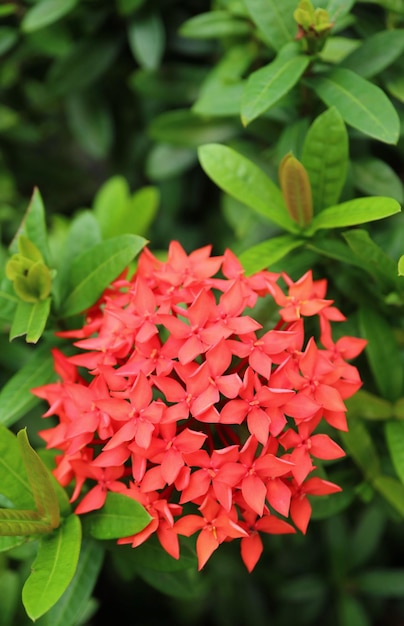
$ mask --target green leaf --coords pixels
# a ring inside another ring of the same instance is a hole
[[[368,271],[378,283],[383,291],[396,288],[398,281],[396,270],[396,262],[389,256],[372,240],[368,232],[362,229],[353,229],[342,234],[352,250],[364,263]]]
[[[338,605],[339,624],[346,626],[371,626],[371,623],[363,606],[360,601],[353,596],[346,593],[342,593],[339,598]]]
[[[81,548],[77,568],[73,578],[66,590],[57,602],[43,617],[40,622],[41,626],[76,626],[80,617],[84,612],[99,575],[103,560],[104,555],[104,551],[100,543],[88,539],[84,539]]]
[[[151,181],[156,182],[172,178],[187,171],[197,163],[197,154],[195,148],[186,148],[178,147],[167,144],[160,143],[153,146],[147,155],[145,167],[145,174]]]
[[[202,167],[208,176],[224,191],[274,223],[291,232],[299,232],[299,228],[288,215],[280,189],[271,180],[261,169],[248,159],[227,146],[216,144],[202,146],[198,151],[199,159]]]
[[[4,54],[16,44],[18,40],[18,31],[14,28],[6,26],[0,28],[0,55]]]
[[[240,254],[239,259],[243,266],[247,274],[252,274],[265,268],[270,268],[277,261],[285,257],[288,253],[302,245],[304,241],[290,235],[283,235],[269,239],[250,248]]]
[[[403,188],[403,184],[393,169],[384,161],[371,156],[367,156],[357,160],[352,161],[353,182],[356,188],[365,193],[371,195],[388,196],[392,197],[402,204],[404,199]]]
[[[137,10],[139,8],[144,4],[144,0],[117,0],[117,6],[118,12],[122,15],[128,15],[133,12]]]
[[[100,243],[83,253],[72,262],[70,273],[70,292],[62,307],[63,315],[70,316],[81,312],[96,302],[104,290],[125,268],[142,248],[146,242],[142,237],[127,234]]]
[[[310,235],[320,229],[328,229],[348,227],[385,218],[400,212],[401,208],[397,201],[388,197],[367,197],[363,198],[358,198],[333,206],[327,208],[323,210],[315,216],[306,231]]]
[[[375,447],[367,429],[360,420],[355,419],[350,421],[348,432],[341,432],[340,436],[343,442],[343,446],[357,464],[368,479],[373,481],[380,473],[380,461]]]
[[[158,69],[164,52],[165,42],[165,32],[163,22],[160,16],[157,12],[146,12],[148,13],[137,14],[130,23],[128,27],[128,37],[130,48],[135,59],[143,69]]]
[[[26,341],[29,343],[37,343],[43,333],[50,313],[51,303],[51,297],[44,300],[40,300],[34,303],[21,301],[18,303],[13,322],[10,331],[10,341],[20,336],[26,335]]]
[[[362,45],[345,58],[342,62],[343,66],[355,72],[365,78],[370,78],[378,74],[401,56],[404,50],[404,31],[401,29],[388,29],[390,30],[381,31],[364,39]]]
[[[380,545],[383,532],[384,532],[387,520],[384,508],[379,503],[364,507],[359,520],[351,536],[350,564],[352,568],[357,568],[368,562]]]
[[[197,558],[195,550],[190,547],[189,543],[181,542],[181,553],[179,559],[175,559],[163,549],[156,536],[152,536],[148,540],[137,547],[135,551],[129,546],[120,546],[118,551],[113,555],[118,557],[118,565],[123,559],[129,566],[130,572],[130,576],[141,568],[145,568],[168,572],[178,571],[188,569],[197,569]],[[121,569],[124,571],[125,566]]]
[[[349,158],[348,149],[348,135],[343,121],[335,106],[320,115],[312,124],[307,134],[303,149],[301,160],[308,173],[311,184],[314,209],[315,213],[337,203],[345,182]]]
[[[399,260],[398,263],[398,272],[399,276],[404,276],[404,255],[402,255]]]
[[[27,541],[27,538],[24,536],[0,536],[0,553],[7,551]],[[0,604],[1,607],[1,601]],[[0,623],[1,626],[1,620]]]
[[[370,306],[359,310],[359,318],[361,334],[368,342],[365,352],[376,384],[379,391],[383,397],[390,401],[395,401],[403,394],[404,369],[399,348],[391,326],[387,319]]]
[[[83,517],[83,524],[85,529],[96,539],[117,539],[123,537],[130,536],[142,530],[148,525],[152,518],[147,512],[142,505],[135,500],[122,494],[113,492],[108,492],[105,504],[101,509],[87,514]]]
[[[22,30],[27,33],[40,29],[53,23],[60,19],[73,10],[79,0],[42,0],[29,9],[26,13],[22,21],[21,26]]]
[[[241,100],[241,117],[243,125],[245,126],[276,104],[282,97],[290,91],[298,81],[307,67],[310,61],[310,57],[302,55],[292,56],[279,54],[274,61],[251,74],[248,79]]]
[[[66,590],[72,580],[77,568],[81,543],[81,526],[79,517],[71,514],[58,529],[40,541],[37,555],[33,564],[31,573],[24,585],[22,592],[22,600],[28,616],[34,621],[54,606]]]
[[[58,500],[48,469],[30,444],[27,435],[26,429],[18,431],[17,438],[20,446],[20,450],[37,510],[40,516],[44,519],[50,522],[51,528],[57,528],[60,523],[60,513]]]
[[[107,156],[112,144],[114,131],[112,118],[106,102],[99,95],[91,91],[72,94],[67,98],[66,103],[67,120],[71,130],[78,143],[82,146],[87,153],[97,159],[105,158]]]
[[[283,0],[281,5],[278,0],[245,0],[246,7],[252,19],[265,39],[265,41],[271,45],[274,50],[278,50],[286,43],[293,40],[297,32],[297,26],[292,16],[297,4],[296,0]]]
[[[248,22],[233,16],[226,11],[213,10],[206,13],[201,13],[189,19],[180,26],[179,33],[180,35],[187,38],[201,39],[205,39],[227,37],[236,37],[246,35],[251,32],[251,28]]]
[[[11,570],[3,570],[0,574],[0,604],[1,608],[0,621],[0,626],[11,626],[16,623],[14,619],[20,604],[20,581],[18,572]]]
[[[348,69],[342,68],[337,68],[327,75],[306,79],[307,84],[311,86],[323,102],[330,107],[335,106],[346,123],[369,136],[389,144],[395,144],[399,138],[400,128],[399,117],[394,107],[389,99],[381,89]]]
[[[140,189],[134,193],[128,203],[126,212],[123,216],[120,223],[120,232],[127,232],[145,236],[149,229],[158,210],[160,198],[159,190],[155,187],[151,186],[147,186]]]
[[[30,393],[32,388],[48,383],[55,378],[55,374],[53,364],[53,359],[50,350],[50,346],[46,343],[38,348],[36,348],[28,362],[4,385],[0,393],[0,423],[9,427],[40,402],[40,399]]]
[[[35,535],[48,533],[52,531],[52,526],[49,520],[44,519],[39,513],[34,510],[4,509],[0,509],[0,534],[8,536]]]
[[[404,485],[396,479],[389,476],[384,476],[380,475],[373,480],[372,485],[397,512],[404,518]]]
[[[363,572],[355,578],[355,585],[361,593],[369,594],[374,597],[391,598],[400,598],[404,596],[404,569],[397,568],[395,569],[379,568]]]
[[[386,400],[365,390],[361,389],[355,393],[352,397],[347,399],[345,403],[348,409],[348,418],[351,416],[371,420],[386,420],[392,417],[393,413],[393,405]]]
[[[158,141],[184,147],[190,147],[194,148],[206,143],[226,141],[238,134],[241,125],[231,120],[212,119],[199,117],[188,110],[177,109],[179,110],[168,111],[154,118],[153,119],[149,128],[150,137]]]
[[[351,504],[355,497],[355,493],[354,488],[344,487],[342,491],[328,496],[316,497],[309,498],[312,509],[311,519],[316,520],[326,519],[332,517],[346,509]]]
[[[19,444],[15,435],[5,427],[0,424],[0,474],[1,478],[0,485],[0,493],[10,501],[19,509],[33,509],[34,505],[34,501],[24,465],[20,452]]]
[[[34,188],[29,205],[10,246],[10,251],[15,253],[18,252],[18,241],[21,235],[26,236],[39,250],[42,254],[46,265],[50,266],[50,256],[47,238],[47,234],[45,212],[43,201],[40,193],[38,189]]]
[[[11,323],[14,317],[15,313],[19,300],[15,294],[11,282],[7,280],[3,282],[3,288],[0,292],[0,318],[6,322]]]
[[[199,599],[205,595],[207,588],[205,580],[201,577],[196,568],[170,572],[158,571],[144,567],[138,568],[138,575],[154,588],[166,595],[181,599],[182,601],[186,600]]]
[[[404,423],[401,421],[391,421],[387,423],[386,422],[385,431],[387,443],[391,458],[396,472],[402,483],[404,483]]]
[[[93,210],[96,217],[101,228],[101,233],[104,238],[116,235],[114,231],[114,225],[116,216],[120,221],[125,213],[130,197],[130,189],[127,180],[122,176],[117,175],[110,178],[100,187],[94,199],[93,206]]]

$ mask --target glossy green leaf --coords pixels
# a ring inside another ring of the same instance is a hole
[[[70,515],[59,528],[49,535],[41,539],[31,573],[24,585],[22,592],[22,598],[25,609],[29,617],[34,621],[48,611],[59,600],[70,584],[76,571],[78,562],[81,544],[81,525],[79,517],[75,515]]]
[[[243,252],[239,255],[239,259],[248,275],[252,274],[265,268],[270,268],[273,264],[286,256],[291,251],[299,247],[304,243],[302,240],[290,235],[281,235],[267,240],[252,247]]]
[[[392,417],[393,413],[393,404],[377,395],[371,393],[363,389],[359,389],[352,397],[347,399],[345,403],[348,409],[348,418],[351,416],[361,418],[368,420],[386,420]]]
[[[269,64],[257,70],[250,75],[247,81],[241,100],[241,117],[243,125],[245,126],[276,104],[282,97],[290,91],[298,81],[307,67],[310,61],[309,57],[302,55],[292,56],[280,54]]]
[[[401,208],[397,201],[388,197],[365,197],[347,201],[338,205],[329,207],[323,210],[314,217],[312,222],[306,231],[309,235],[320,229],[328,229],[348,227],[385,218],[400,212]]]
[[[149,12],[136,15],[130,23],[128,27],[128,38],[130,47],[134,57],[141,67],[148,69],[155,69],[159,67],[164,52],[165,44],[165,32],[163,23],[160,15],[156,12]]]
[[[352,419],[349,424],[349,431],[340,433],[344,449],[353,459],[361,469],[365,476],[372,481],[380,474],[380,461],[375,446],[369,433],[363,422],[357,419]]]
[[[398,272],[399,276],[404,276],[404,255],[402,255],[399,260],[398,265]]]
[[[83,519],[83,523],[86,530],[96,539],[115,539],[132,535],[144,529],[152,519],[143,506],[133,499],[119,493],[109,492],[105,503],[101,509],[87,514]]]
[[[10,341],[25,334],[27,343],[37,343],[44,331],[50,313],[51,301],[51,297],[34,303],[21,301],[18,304],[10,331]]]
[[[368,271],[379,284],[382,290],[395,289],[397,284],[396,262],[390,256],[385,253],[383,249],[374,242],[367,231],[362,229],[351,229],[342,235],[352,250],[364,263]]]
[[[240,125],[231,120],[212,119],[200,117],[187,110],[179,109],[178,110],[168,111],[154,118],[151,123],[149,130],[151,137],[160,142],[172,144],[176,146],[189,147],[195,148],[203,144],[213,142],[224,142],[237,135],[240,129]]]
[[[248,22],[233,16],[228,11],[215,10],[205,13],[199,13],[182,24],[179,30],[180,35],[187,38],[201,39],[205,39],[227,37],[234,37],[246,35],[252,30]]]
[[[293,40],[297,32],[297,25],[293,17],[293,13],[297,5],[296,0],[283,0],[282,5],[276,0],[245,0],[246,7],[252,19],[262,34],[266,42],[270,44],[274,50],[278,50],[286,43]]]
[[[57,602],[42,618],[40,622],[41,626],[76,626],[79,619],[83,614],[98,578],[103,561],[104,551],[100,543],[85,538],[82,543],[81,549],[76,571],[72,580],[66,590]]]
[[[308,85],[312,87],[319,97],[328,107],[335,106],[346,123],[369,136],[389,144],[395,144],[399,138],[400,127],[398,115],[392,103],[383,91],[378,87],[350,70],[343,68],[337,68],[327,75],[314,77],[306,80]]]
[[[360,592],[374,596],[372,597],[401,598],[404,596],[404,569],[400,568],[389,569],[385,568],[381,568],[365,571],[358,575],[355,580],[356,586]]]
[[[386,423],[385,430],[386,438],[391,458],[396,472],[402,483],[404,483],[404,422],[400,421],[391,421]]]
[[[1,495],[6,497],[17,509],[33,509],[35,505],[29,482],[28,481],[25,468],[21,456],[19,446],[16,436],[4,426],[0,425],[0,474],[1,478],[0,485],[0,491]]]
[[[60,513],[58,500],[49,471],[29,442],[26,429],[18,431],[17,437],[20,447],[20,451],[23,461],[37,510],[41,517],[49,521],[52,528],[57,528],[60,522]]]
[[[31,197],[30,202],[20,225],[10,246],[10,251],[16,253],[18,250],[18,240],[21,235],[25,236],[39,249],[45,261],[46,265],[50,266],[50,256],[47,238],[47,234],[45,212],[43,201],[39,190],[35,188]]]
[[[22,30],[27,33],[40,29],[59,20],[67,14],[70,13],[77,4],[79,0],[41,0],[29,9],[25,14],[21,24]]]
[[[361,332],[361,336],[367,339],[368,343],[365,351],[375,382],[380,393],[383,397],[390,401],[398,400],[403,394],[404,370],[400,351],[391,325],[386,318],[371,307],[361,308],[359,312],[359,319]]]
[[[367,156],[357,160],[353,160],[351,164],[353,176],[353,181],[356,188],[369,195],[390,196],[397,200],[400,204],[403,203],[404,198],[402,181],[389,164],[382,160],[371,156]]]
[[[10,426],[14,423],[40,402],[39,398],[32,395],[29,391],[33,388],[47,383],[54,379],[55,375],[52,358],[49,345],[45,344],[35,349],[30,358],[13,377],[8,380],[1,390],[0,395],[0,423],[6,426]]]
[[[314,211],[317,212],[338,202],[342,190],[345,182],[349,158],[348,149],[348,135],[343,120],[334,106],[317,117],[310,127],[304,143],[301,160],[307,171],[311,182]]]
[[[234,150],[226,146],[215,144],[200,147],[198,152],[200,163],[207,175],[224,191],[249,207],[272,222],[291,232],[298,232],[299,228],[288,215],[280,189],[271,180],[260,168],[251,161]]]
[[[342,65],[360,75],[364,78],[370,78],[378,74],[401,56],[404,50],[404,31],[401,29],[388,29],[390,30],[381,31],[365,39],[360,47],[355,50],[343,60]]]
[[[83,253],[73,261],[70,271],[70,291],[63,305],[62,311],[65,316],[69,316],[79,313],[96,302],[107,285],[117,277],[133,259],[147,242],[141,237],[128,234],[119,236],[96,245]]]

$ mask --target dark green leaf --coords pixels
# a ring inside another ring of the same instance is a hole
[[[370,435],[364,424],[359,419],[352,419],[349,425],[349,431],[340,433],[343,443],[344,449],[351,455],[353,459],[359,466],[366,477],[371,480],[376,478],[380,473],[380,461],[377,452]]]
[[[290,232],[298,232],[299,228],[288,215],[281,191],[262,170],[251,161],[234,150],[226,146],[215,144],[203,146],[198,151],[200,163],[208,176],[223,190],[261,215]]]
[[[280,54],[268,65],[257,70],[250,75],[247,81],[241,100],[241,117],[242,121],[245,126],[276,104],[284,95],[288,93],[297,82],[307,67],[310,61],[309,56],[297,55],[292,56]]]
[[[144,567],[140,567],[138,571],[139,576],[145,580],[150,585],[154,588],[163,593],[183,600],[187,600],[198,599],[204,596],[206,592],[206,587],[205,582],[196,569],[189,569],[172,572],[166,572],[158,571]]]
[[[132,549],[132,562],[136,570],[143,568],[153,569],[164,572],[170,572],[188,569],[197,569],[197,559],[195,551],[190,548],[188,544],[181,545],[180,556],[178,560],[169,555],[162,547],[156,537],[152,537],[135,549],[134,553]],[[123,557],[129,560],[129,556],[126,552]]]
[[[385,218],[400,212],[401,208],[397,201],[388,197],[366,197],[353,199],[335,206],[329,207],[323,210],[315,216],[307,229],[307,234],[312,234],[320,229],[329,229],[347,227],[369,222]]]
[[[380,544],[381,538],[386,525],[387,520],[384,509],[379,506],[371,505],[364,508],[358,523],[351,538],[352,549],[350,553],[350,562],[352,567],[357,567],[362,565],[370,559]]]
[[[11,626],[16,623],[15,619],[20,602],[20,582],[18,572],[11,570],[3,570],[0,574],[0,604],[1,608],[0,619],[0,626]]]
[[[372,240],[368,232],[362,229],[353,229],[343,234],[343,236],[352,250],[364,263],[368,271],[379,284],[382,290],[395,289],[398,282],[396,267],[396,262],[389,256]]]
[[[385,499],[403,518],[404,516],[404,485],[396,479],[390,476],[384,476],[380,475],[375,478],[372,483],[373,486]]]
[[[165,32],[163,22],[158,12],[148,13],[136,15],[130,23],[128,27],[128,34],[129,44],[134,57],[141,67],[148,69],[155,69],[159,67],[164,52],[165,42]]]
[[[0,423],[10,427],[13,424],[31,409],[41,401],[29,392],[33,388],[45,384],[53,380],[55,376],[52,358],[49,345],[45,344],[35,350],[29,360],[3,387],[0,393]]]
[[[18,31],[11,27],[5,26],[0,28],[0,55],[5,54],[8,50],[12,48],[18,40]]]
[[[200,117],[187,110],[180,109],[166,112],[154,118],[149,128],[150,134],[152,138],[158,141],[184,147],[197,147],[203,144],[216,141],[221,142],[225,141],[235,136],[239,131],[241,125],[231,120],[225,120],[211,119]]]
[[[385,430],[388,447],[395,470],[402,483],[404,483],[404,422],[400,421],[391,421],[386,423]]]
[[[390,29],[389,30],[381,31],[365,39],[360,47],[355,50],[341,62],[343,66],[355,72],[365,78],[370,78],[378,74],[396,60],[401,55],[404,50],[404,32],[401,28],[396,30]]]
[[[293,40],[297,32],[297,25],[293,17],[293,13],[297,6],[296,0],[283,0],[281,5],[278,0],[245,0],[246,7],[256,25],[261,32],[266,42],[270,44],[275,50],[279,50],[286,43]]]
[[[181,36],[189,38],[204,39],[227,37],[234,37],[246,35],[251,32],[251,27],[247,21],[235,17],[225,11],[213,10],[207,13],[201,13],[189,19],[180,26],[179,33]]]
[[[25,334],[27,343],[37,343],[44,331],[50,312],[51,302],[51,298],[44,299],[34,303],[21,301],[18,304],[10,331],[10,341]]]
[[[301,160],[308,173],[312,189],[313,204],[315,213],[338,202],[342,190],[345,182],[349,157],[348,150],[348,135],[343,121],[336,108],[332,107],[320,115],[312,124],[307,134],[303,149]]]
[[[169,144],[160,143],[153,146],[147,155],[146,164],[146,176],[152,181],[162,181],[179,175],[185,172],[197,163],[197,154],[195,148],[185,148],[173,146]]]
[[[83,147],[86,152],[95,158],[99,159],[107,156],[112,144],[114,130],[111,115],[105,101],[99,95],[88,92],[81,92],[83,93],[71,95],[66,101],[67,119],[71,130],[79,144]]]
[[[66,590],[57,602],[43,617],[40,622],[41,626],[75,626],[84,612],[99,575],[103,560],[104,552],[100,543],[88,539],[84,539],[81,548],[77,568],[73,578]]]
[[[79,0],[41,0],[27,11],[22,21],[21,26],[23,31],[28,33],[42,28],[57,21],[73,10]]]
[[[84,528],[96,539],[115,539],[133,535],[142,530],[148,525],[152,518],[142,506],[135,500],[122,494],[113,492],[109,492],[104,505],[101,509],[87,514],[83,519]]]
[[[338,606],[339,624],[346,626],[371,626],[371,622],[362,604],[353,596],[346,593],[340,596]]]
[[[346,123],[369,136],[389,144],[393,144],[397,142],[400,130],[399,118],[393,105],[386,95],[380,88],[351,71],[344,68],[337,68],[327,75],[306,79],[308,84],[313,87],[318,96],[330,107],[334,105]]]
[[[285,257],[291,251],[303,245],[304,241],[290,235],[283,235],[277,237],[271,238],[248,249],[241,254],[239,258],[247,274],[252,274],[265,268],[270,268],[277,261]]]
[[[128,15],[133,12],[135,11],[143,5],[145,0],[117,0],[117,6],[118,10],[121,15]]]
[[[359,315],[361,334],[368,342],[365,353],[374,377],[375,382],[379,391],[383,397],[390,401],[397,400],[403,393],[404,369],[399,348],[391,326],[387,319],[371,307],[360,308]]]
[[[361,592],[372,595],[373,596],[391,598],[398,597],[400,598],[404,596],[404,569],[389,569],[382,568],[366,571],[357,576],[355,581],[358,588]]]
[[[37,555],[32,567],[32,572],[26,581],[22,591],[22,600],[28,616],[34,621],[52,608],[65,592],[72,580],[77,568],[81,543],[81,526],[79,517],[71,514],[58,529],[48,536],[41,539]]]
[[[370,195],[389,196],[395,198],[400,204],[404,201],[403,184],[398,176],[392,168],[384,161],[370,156],[352,161],[353,181],[356,188],[365,193]]]
[[[127,266],[146,243],[142,237],[127,234],[119,236],[96,245],[83,253],[72,262],[70,273],[70,291],[63,305],[63,315],[70,316],[79,313],[96,302],[104,290]]]

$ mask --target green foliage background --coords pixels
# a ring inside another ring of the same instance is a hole
[[[404,0],[323,0],[312,4],[328,10],[333,26],[326,41],[315,39],[315,59],[303,54],[296,41],[295,0],[113,0],[14,0],[0,4],[0,209],[2,280],[9,253],[19,253],[13,240],[35,187],[30,214],[40,216],[43,196],[47,219],[42,230],[27,219],[25,228],[46,259],[52,258],[59,274],[51,302],[44,299],[30,328],[26,324],[27,302],[20,306],[20,318],[13,317],[16,304],[2,282],[0,353],[0,422],[15,432],[29,424],[33,447],[40,450],[40,408],[28,391],[51,366],[47,331],[55,319],[68,320],[87,304],[85,278],[89,270],[98,281],[100,264],[113,271],[130,260],[147,237],[154,251],[164,251],[172,238],[180,241],[187,251],[210,242],[218,253],[231,246],[250,271],[268,266],[297,278],[310,268],[329,281],[330,294],[349,319],[343,332],[368,338],[368,349],[357,361],[365,385],[349,405],[350,432],[340,437],[349,456],[321,469],[343,486],[343,493],[313,502],[313,519],[306,537],[266,537],[264,556],[251,576],[244,570],[236,546],[223,544],[201,575],[195,572],[191,555],[177,568],[151,544],[145,549],[118,549],[104,533],[106,553],[88,532],[78,563],[78,580],[87,582],[79,595],[72,582],[62,600],[36,622],[42,626],[96,625],[121,617],[127,624],[218,626],[285,626],[291,623],[338,626],[398,626],[404,621],[404,324],[404,281],[396,266],[404,251],[403,194],[404,164]],[[24,626],[31,623],[21,602],[21,591],[37,551],[37,541],[16,545],[15,538],[0,537],[0,626]],[[278,168],[284,156],[291,151],[308,170],[313,189],[314,219],[305,231],[289,219],[279,187]],[[59,503],[68,518],[67,540],[75,518],[59,492]],[[0,507],[10,507],[4,482]],[[73,258],[91,249],[85,265]],[[38,346],[27,345],[22,337],[36,341],[46,331]],[[323,186],[315,176],[332,173]],[[5,434],[2,459],[7,459],[8,439]],[[19,506],[33,510],[34,503],[22,501]],[[325,166],[318,165],[315,145]],[[48,248],[41,246],[47,230]],[[66,288],[69,273],[74,289]],[[41,540],[42,549],[54,549]]]

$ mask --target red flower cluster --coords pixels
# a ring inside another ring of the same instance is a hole
[[[170,245],[167,262],[161,262],[146,248],[140,256],[137,269],[132,279],[119,278],[105,291],[98,304],[88,311],[84,328],[59,334],[73,339],[82,352],[69,358],[54,349],[55,368],[62,381],[34,389],[33,393],[49,402],[50,407],[44,416],[57,415],[59,424],[40,433],[49,448],[60,450],[55,475],[64,487],[75,481],[71,501],[80,499],[75,513],[82,514],[103,506],[108,490],[124,493],[142,503],[153,519],[143,531],[118,541],[138,546],[156,531],[163,548],[175,558],[179,557],[178,535],[189,536],[199,531],[196,544],[200,570],[221,542],[241,538],[241,557],[250,572],[262,553],[261,533],[305,532],[312,512],[307,495],[322,495],[340,491],[339,486],[311,474],[315,467],[312,459],[336,459],[345,453],[327,434],[313,434],[322,418],[332,426],[346,431],[345,401],[362,385],[357,369],[345,361],[361,353],[365,341],[350,337],[332,341],[331,322],[346,319],[325,297],[326,281],[314,281],[310,271],[295,283],[287,276],[263,271],[247,278],[237,258],[228,250],[223,256],[211,257],[209,245],[187,255],[176,241]],[[256,307],[258,301],[271,312],[277,304],[281,313],[275,328],[268,330],[245,312]],[[304,334],[304,316],[318,316],[321,348]],[[279,278],[286,284],[286,295],[278,284]],[[85,379],[80,374],[80,368],[86,368]]]

